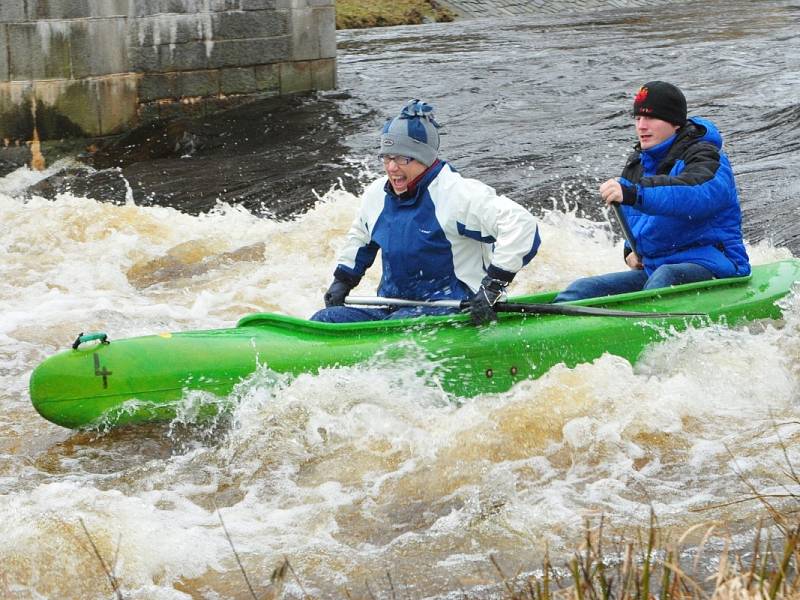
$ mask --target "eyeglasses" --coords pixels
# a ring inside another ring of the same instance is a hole
[[[382,158],[384,165],[388,165],[392,161],[399,166],[406,166],[414,159],[407,157],[395,155],[383,155]]]

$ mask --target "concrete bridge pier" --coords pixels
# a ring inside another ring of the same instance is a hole
[[[1,0],[0,13],[0,159],[3,149],[42,141],[115,135],[147,121],[182,114],[201,115],[267,96],[334,88],[336,84],[335,0]]]

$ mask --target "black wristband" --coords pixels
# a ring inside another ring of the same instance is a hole
[[[340,267],[337,267],[334,273],[334,278],[341,281],[350,286],[351,289],[355,287],[360,283],[361,277],[349,273]]]
[[[515,273],[510,272],[490,264],[487,270],[487,277],[503,282],[504,285],[511,283],[515,275]]]
[[[635,204],[637,200],[637,186],[629,186],[622,184],[621,185],[623,199],[622,200],[622,204],[631,206]]]

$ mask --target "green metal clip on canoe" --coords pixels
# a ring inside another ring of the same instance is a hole
[[[375,322],[339,324],[319,323],[276,314],[259,313],[243,317],[234,328],[168,333],[116,340],[109,345],[107,336],[97,337],[99,344],[89,344],[89,336],[80,336],[73,348],[44,360],[31,374],[30,395],[34,407],[46,420],[70,428],[119,425],[173,419],[187,391],[207,391],[224,404],[233,387],[263,365],[277,373],[295,375],[362,363],[378,355],[399,356],[410,346],[434,365],[433,376],[445,391],[461,397],[508,390],[516,381],[537,378],[559,362],[571,367],[610,353],[634,362],[647,346],[677,331],[719,323],[731,327],[751,320],[781,318],[781,310],[775,302],[790,293],[800,276],[800,260],[792,259],[754,267],[751,276],[710,281],[555,305],[551,304],[554,292],[514,298],[495,324],[475,328],[464,314]],[[220,409],[217,401],[205,407],[208,415]]]

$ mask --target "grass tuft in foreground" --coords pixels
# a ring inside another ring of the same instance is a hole
[[[752,548],[743,556],[730,551],[730,535],[715,535],[718,525],[708,524],[699,544],[683,545],[702,526],[697,526],[683,534],[676,544],[662,538],[655,516],[651,516],[651,522],[644,538],[633,542],[616,540],[609,545],[608,536],[603,533],[603,522],[593,531],[587,522],[585,542],[563,568],[555,568],[546,556],[542,569],[535,575],[523,577],[507,577],[492,557],[492,561],[499,575],[505,598],[512,600],[793,600],[800,598],[800,579],[798,575],[800,560],[800,525],[796,524],[787,531],[785,517],[778,521],[775,527],[768,529],[766,540],[761,538],[765,528],[759,523]],[[705,561],[701,561],[705,546],[714,538],[721,543]],[[709,563],[718,565],[714,573],[703,572]]]

